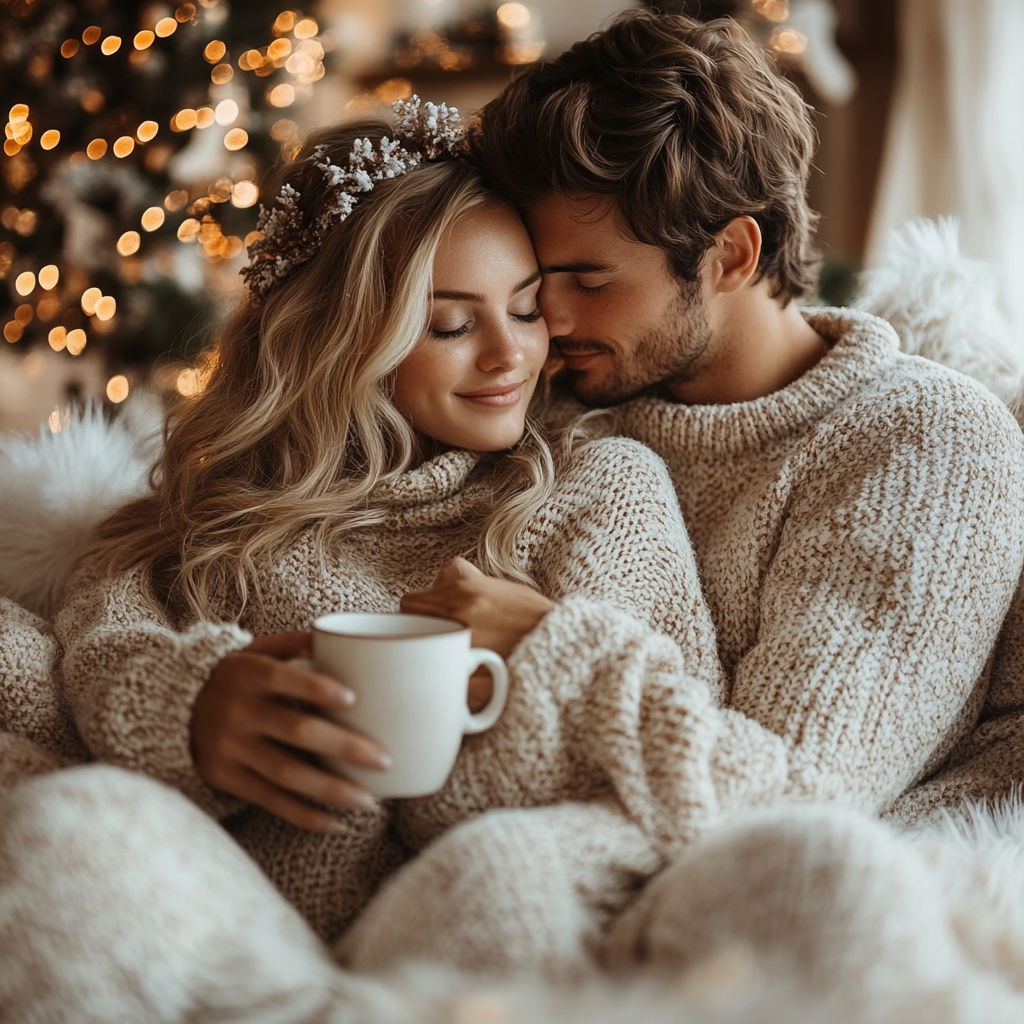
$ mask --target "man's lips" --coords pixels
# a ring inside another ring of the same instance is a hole
[[[584,369],[600,356],[609,354],[609,349],[599,345],[572,345],[555,340],[554,345],[567,368],[574,370],[580,370]]]
[[[495,408],[503,408],[516,405],[521,399],[524,380],[510,384],[490,387],[467,393],[456,393],[458,397],[477,404]]]

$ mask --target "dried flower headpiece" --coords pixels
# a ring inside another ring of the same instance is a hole
[[[305,224],[298,203],[300,193],[288,183],[281,188],[274,208],[268,210],[261,205],[257,228],[261,235],[248,248],[250,264],[240,272],[248,285],[252,304],[259,305],[276,283],[285,278],[314,256],[330,228],[347,218],[356,205],[359,194],[372,191],[375,183],[404,174],[424,161],[434,160],[445,154],[455,156],[465,151],[467,144],[458,109],[422,101],[414,94],[409,101],[397,101],[392,105],[396,116],[395,139],[382,138],[376,148],[367,138],[356,139],[346,166],[340,167],[330,162],[326,146],[316,146],[309,160],[322,173],[329,187],[329,194],[319,215],[310,224]]]

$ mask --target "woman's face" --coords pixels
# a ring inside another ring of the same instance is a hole
[[[426,450],[441,445],[480,451],[498,451],[514,445],[522,436],[526,412],[548,352],[548,332],[537,306],[540,273],[532,245],[520,218],[511,207],[496,201],[471,210],[456,221],[441,242],[433,264],[433,291],[428,327],[412,353],[398,366],[394,394],[395,405],[410,421]]]

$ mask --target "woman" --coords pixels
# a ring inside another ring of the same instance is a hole
[[[351,610],[398,611],[403,595],[423,588],[460,555],[520,588],[523,619],[533,623],[559,598],[577,591],[626,608],[691,652],[694,634],[713,631],[672,487],[662,464],[640,445],[619,439],[552,447],[529,411],[540,406],[548,333],[535,303],[541,274],[517,213],[488,194],[445,107],[421,109],[417,101],[399,110],[398,142],[389,142],[385,125],[365,123],[320,131],[286,169],[278,207],[260,218],[264,233],[247,274],[254,302],[237,311],[208,357],[206,390],[171,414],[151,494],[122,508],[101,526],[98,548],[72,579],[55,627],[64,651],[64,690],[82,737],[94,758],[141,772],[176,788],[218,817],[325,939],[336,939],[389,872],[435,835],[488,808],[486,779],[472,800],[462,797],[399,837],[390,806],[378,806],[364,789],[319,767],[319,755],[382,769],[388,752],[313,711],[343,709],[354,699],[340,681],[292,667],[287,659],[308,653],[308,625],[321,613]],[[609,713],[580,739],[595,746],[584,772],[574,771],[572,727],[556,730],[548,753],[505,768],[524,777],[513,803],[526,807],[625,792],[648,767],[601,749],[600,729],[633,735],[663,727],[629,695],[617,719]],[[512,665],[513,697],[498,730],[527,729],[540,693],[518,690]],[[706,687],[704,665],[689,657],[686,686]],[[659,796],[647,796],[627,809],[639,820]],[[653,858],[641,842],[644,872]]]

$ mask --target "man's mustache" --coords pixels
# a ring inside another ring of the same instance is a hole
[[[575,338],[571,340],[558,337],[550,338],[550,343],[556,350],[557,355],[570,356],[580,354],[588,354],[599,352],[610,354],[615,354],[614,348],[606,343]]]

